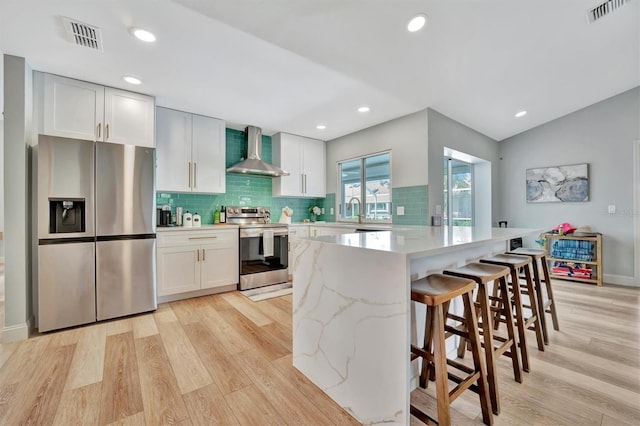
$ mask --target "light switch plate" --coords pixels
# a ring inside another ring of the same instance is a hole
[[[404,207],[405,206],[398,206],[397,209],[397,215],[399,216],[403,216],[405,214]]]

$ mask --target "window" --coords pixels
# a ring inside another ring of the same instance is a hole
[[[390,223],[392,218],[391,194],[390,151],[344,161],[338,163],[339,182],[338,207],[338,220],[357,222],[360,215],[362,222],[383,222]]]
[[[473,179],[473,165],[465,162],[445,156],[444,165],[444,225],[461,226],[473,226],[473,193],[472,189]]]

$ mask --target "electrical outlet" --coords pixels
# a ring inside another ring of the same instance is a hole
[[[403,216],[405,214],[404,207],[405,206],[398,206],[397,209],[397,215],[399,216]]]
[[[332,208],[334,207],[330,208],[330,215],[334,215],[334,208]]]
[[[616,205],[609,205],[608,208],[608,213],[611,214],[615,214],[616,212]]]
[[[325,209],[323,208],[321,208],[321,214],[324,215],[325,213]]]
[[[436,215],[440,215],[442,212],[442,206],[440,205],[436,205],[435,208],[435,213]]]

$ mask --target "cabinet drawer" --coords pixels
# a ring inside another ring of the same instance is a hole
[[[158,247],[195,246],[200,246],[205,245],[210,246],[214,246],[222,248],[237,246],[239,236],[237,228],[227,230],[203,231],[177,231],[157,233]]]

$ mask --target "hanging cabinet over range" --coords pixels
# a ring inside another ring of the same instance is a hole
[[[283,133],[277,133],[272,138],[272,160],[275,165],[290,173],[289,176],[274,178],[272,188],[273,196],[324,198],[326,194],[325,169],[325,142],[300,136]]]

